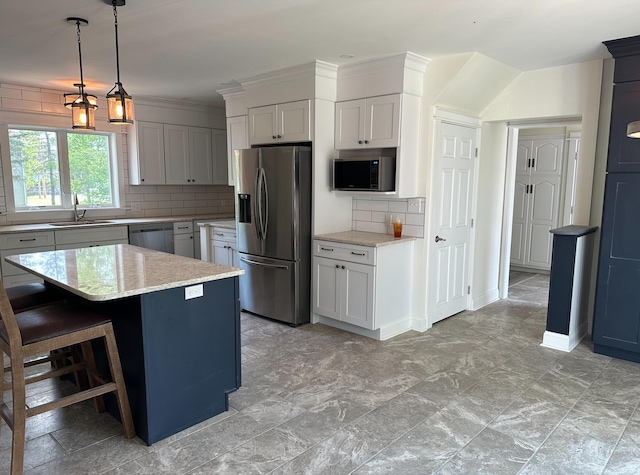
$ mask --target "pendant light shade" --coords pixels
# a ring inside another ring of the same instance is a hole
[[[76,129],[95,130],[95,109],[98,109],[96,96],[86,94],[84,89],[81,46],[80,25],[88,26],[88,21],[84,19],[75,17],[69,17],[66,21],[76,24],[79,56],[80,74],[80,82],[75,84],[74,87],[78,87],[78,93],[64,93],[65,102],[64,105],[72,110],[72,128]]]
[[[632,138],[640,138],[640,121],[636,121],[629,123],[627,126],[627,137]]]
[[[115,85],[107,95],[108,115],[108,122],[116,124],[133,124],[133,104],[131,96],[125,91],[120,81],[119,60],[118,25],[117,6],[125,6],[125,0],[103,0],[104,2],[113,6],[115,30],[116,62],[117,80]]]

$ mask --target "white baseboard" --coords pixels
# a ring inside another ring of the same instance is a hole
[[[581,327],[581,331],[576,334],[571,336],[548,331],[544,331],[543,339],[541,346],[566,352],[572,351],[586,335],[586,329]]]
[[[418,318],[414,317],[411,320],[411,329],[412,329],[419,332],[423,332],[429,329],[433,325],[429,325],[428,319],[425,317]]]
[[[479,309],[485,306],[498,300],[499,296],[498,289],[496,288],[486,293],[479,297],[472,299],[472,307],[468,310],[472,310],[474,311]]]
[[[376,330],[371,330],[320,315],[313,314],[317,319],[317,323],[321,323],[336,328],[353,333],[382,341],[393,337],[412,329],[411,326],[412,321],[410,317],[384,326]]]
[[[379,340],[386,340],[393,337],[403,333],[412,329],[412,321],[411,317],[406,318],[383,326],[378,330],[379,334]]]

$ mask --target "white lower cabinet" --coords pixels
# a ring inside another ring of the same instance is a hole
[[[75,249],[89,247],[102,246],[116,244],[128,244],[128,226],[105,226],[98,228],[72,229],[59,230],[55,231],[55,250]]]
[[[39,278],[5,261],[6,256],[37,252],[50,251],[55,249],[54,231],[47,232],[35,232],[13,233],[4,234],[0,235],[0,266],[2,273],[3,286],[8,287],[34,282],[43,282]]]
[[[174,254],[186,257],[195,258],[193,223],[192,221],[186,221],[182,222],[173,222],[174,232]]]
[[[384,246],[374,247],[314,240],[313,274],[313,313],[369,330],[377,330],[385,326],[410,319],[411,313],[413,241],[409,241]]]
[[[227,228],[213,227],[211,234],[211,241],[210,246],[212,262],[223,265],[234,267],[239,267],[236,240],[236,230]]]

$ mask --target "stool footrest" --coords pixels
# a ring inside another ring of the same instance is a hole
[[[117,387],[115,383],[108,383],[105,385],[89,389],[61,398],[57,400],[27,409],[26,413],[28,418],[51,410],[68,406],[78,402],[97,397],[110,392],[116,391]]]

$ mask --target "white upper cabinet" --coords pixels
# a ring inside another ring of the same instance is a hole
[[[227,185],[228,181],[227,145],[227,132],[223,130],[214,130],[211,131],[213,153],[213,157],[215,157],[213,161],[213,179],[212,183],[216,185]]]
[[[310,114],[310,100],[287,103],[253,108],[249,109],[248,119],[249,125],[249,145],[297,142],[311,141]]]
[[[132,184],[165,184],[165,168],[163,130],[163,124],[148,122],[136,121],[137,137],[133,137],[135,142],[131,144],[133,149],[130,156],[138,158],[130,161],[130,179]]]
[[[245,149],[249,148],[248,131],[248,116],[245,115],[227,118],[227,184],[230,186],[234,186],[234,156],[236,150]]]
[[[191,127],[164,124],[166,184],[213,184],[213,164],[212,130],[207,128]]]
[[[399,146],[400,128],[400,120],[401,98],[400,94],[389,95],[341,102],[336,103],[335,140],[335,149],[376,148],[395,147]]]

